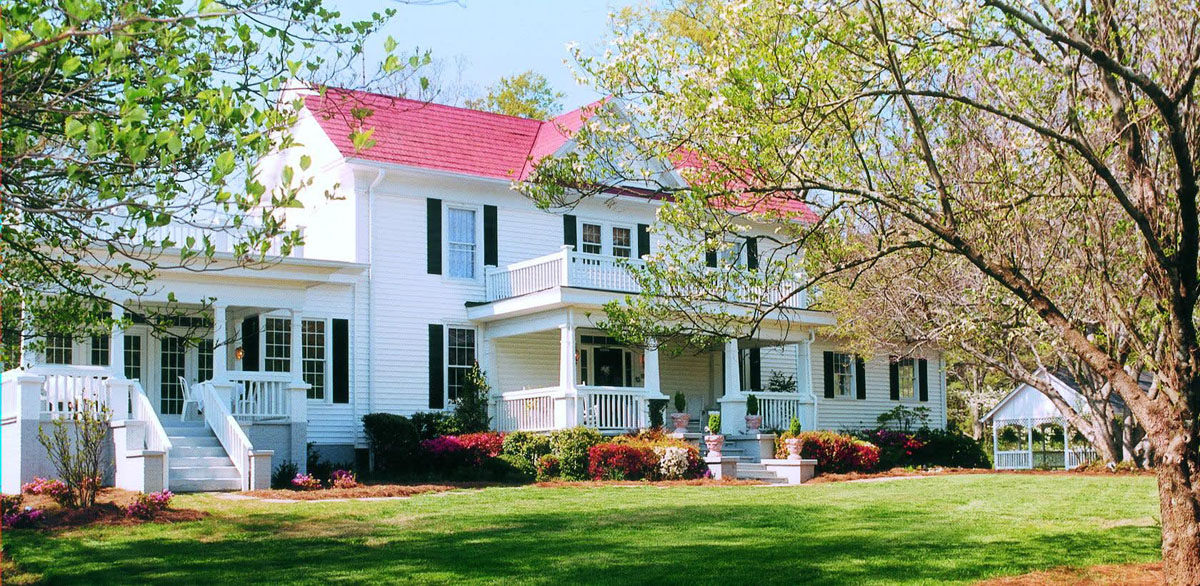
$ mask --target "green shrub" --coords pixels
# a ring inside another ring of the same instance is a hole
[[[109,407],[89,398],[68,404],[72,413],[70,417],[54,418],[51,423],[52,433],[46,433],[44,424],[38,426],[38,442],[45,448],[48,458],[67,487],[65,498],[61,501],[67,508],[88,508],[94,505],[106,470],[112,467],[104,458],[109,441],[109,423],[112,418],[112,413]]]
[[[792,437],[796,437],[801,433],[802,429],[801,423],[797,417],[792,417],[789,424],[788,434]]]
[[[755,416],[759,414],[759,402],[757,398],[752,394],[748,394],[746,402],[746,412],[748,416]]]
[[[502,455],[510,458],[514,466],[523,473],[527,473],[531,477],[536,474],[536,463],[541,457],[551,452],[550,438],[546,435],[518,431],[507,434],[504,439],[502,449]]]
[[[491,389],[487,382],[485,374],[476,362],[464,378],[462,386],[453,401],[455,408],[452,417],[456,428],[455,433],[459,435],[463,434],[484,432],[489,430],[488,403],[488,395]]]
[[[655,429],[659,429],[663,427],[664,423],[664,412],[668,404],[668,400],[664,399],[653,399],[648,401],[649,405],[650,428]]]
[[[919,463],[924,465],[968,468],[990,468],[991,462],[981,443],[967,435],[954,431],[923,428],[916,432],[915,437],[925,445],[918,451]]]
[[[299,474],[299,467],[295,462],[285,461],[279,464],[273,471],[271,479],[271,488],[276,489],[288,489],[292,488],[291,480]]]
[[[719,413],[713,413],[709,415],[708,424],[708,430],[710,434],[719,434],[721,427],[721,417]]]
[[[416,457],[420,448],[422,430],[408,417],[386,413],[374,413],[363,416],[364,433],[374,457],[374,465],[376,470],[388,473],[399,473],[411,471],[416,463]]]
[[[686,399],[685,395],[681,392],[677,392],[674,396],[674,403],[676,412],[683,413],[686,409]]]
[[[561,477],[568,480],[584,480],[588,478],[588,450],[593,446],[603,442],[604,438],[599,432],[593,429],[581,426],[573,428],[554,431],[550,436],[551,453],[557,460]]]
[[[442,412],[417,412],[410,417],[419,441],[423,441],[444,435],[458,435],[465,432],[459,428],[458,422],[451,414]]]
[[[537,462],[536,469],[536,481],[541,482],[551,481],[558,477],[560,473],[560,467],[558,459],[552,454],[543,455]]]

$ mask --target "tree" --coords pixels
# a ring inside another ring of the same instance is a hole
[[[980,419],[985,412],[996,405],[1011,388],[1003,378],[992,368],[977,361],[947,357],[947,419],[973,438],[978,441],[983,439],[984,426]]]
[[[548,119],[562,110],[561,101],[565,94],[552,89],[545,77],[531,70],[509,77],[502,77],[488,89],[485,97],[465,101],[466,107],[502,114],[540,120]]]
[[[581,69],[621,105],[601,109],[577,135],[578,152],[544,161],[525,190],[546,207],[567,206],[621,184],[667,194],[674,202],[659,214],[666,243],[639,278],[656,299],[639,298],[609,316],[618,325],[632,326],[671,316],[671,327],[645,327],[655,334],[741,336],[782,301],[819,287],[813,307],[840,310],[855,307],[856,284],[882,275],[911,275],[933,284],[942,274],[976,284],[951,298],[909,297],[906,307],[932,304],[905,339],[923,343],[980,340],[979,327],[1033,343],[1031,351],[996,355],[1032,373],[1038,356],[1070,355],[1097,375],[1131,409],[1153,449],[1159,486],[1165,572],[1171,584],[1200,584],[1200,350],[1195,309],[1200,293],[1196,85],[1200,72],[1200,7],[1042,0],[809,2],[800,6],[766,0],[739,3],[693,0],[657,9],[627,10],[617,17],[610,51],[600,58],[577,54]],[[738,247],[749,222],[772,230],[758,241],[759,267],[704,272],[702,255]],[[649,173],[646,160],[680,167],[688,184],[675,183],[671,173]],[[750,311],[706,311],[716,299]],[[1154,377],[1148,391],[1138,384],[1143,372]]]
[[[5,30],[0,65],[4,73],[0,134],[4,171],[0,184],[3,254],[3,321],[6,363],[16,363],[16,348],[30,332],[105,333],[111,331],[110,305],[119,299],[135,298],[153,288],[153,274],[161,270],[217,270],[217,236],[232,240],[233,265],[269,267],[268,248],[277,241],[284,256],[301,241],[299,233],[286,226],[277,211],[299,205],[296,195],[306,184],[304,162],[282,173],[296,179],[269,189],[258,178],[254,165],[264,154],[293,145],[294,104],[277,103],[286,79],[340,69],[361,53],[364,40],[394,13],[394,9],[360,22],[348,22],[317,0],[203,0],[193,6],[176,2],[87,0],[67,3],[15,2],[4,6]],[[420,64],[389,54],[379,70],[385,76]],[[178,310],[170,306],[146,316],[149,324],[166,323]],[[168,225],[201,229],[202,237],[173,237]]]

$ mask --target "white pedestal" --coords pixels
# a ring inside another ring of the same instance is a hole
[[[815,477],[816,459],[810,459],[791,460],[785,459],[765,459],[761,462],[767,470],[784,479],[789,485],[800,484]]]

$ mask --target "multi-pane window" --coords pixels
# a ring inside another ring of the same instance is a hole
[[[854,397],[854,355],[847,353],[833,353],[833,377],[835,396],[840,397]]]
[[[916,372],[914,360],[911,358],[899,359],[898,366],[899,398],[903,399],[911,399],[916,396],[915,389]]]
[[[291,356],[290,352],[291,342],[291,320],[287,318],[268,317],[264,321],[264,370],[268,372],[288,372],[290,368]]]
[[[202,382],[212,380],[214,359],[214,343],[212,339],[203,339],[199,341],[197,352],[197,381]]]
[[[309,399],[324,399],[326,387],[326,329],[324,320],[302,320],[301,327],[302,371],[303,381],[311,385],[307,395]]]
[[[180,380],[185,374],[186,343],[184,339],[174,336],[161,338],[160,343],[160,410],[163,415],[182,413],[183,391]]]
[[[613,256],[628,258],[632,257],[632,236],[630,228],[614,227],[612,230],[612,250]]]
[[[474,278],[476,261],[476,215],[474,210],[450,208],[448,212],[448,240],[449,276],[460,278]]]
[[[141,345],[142,337],[138,335],[125,335],[124,352],[124,374],[127,379],[141,379],[142,374],[141,369],[141,363],[142,349]]]
[[[458,397],[467,375],[475,363],[475,333],[473,329],[449,327],[447,342],[447,382],[448,398],[452,401]]]
[[[603,249],[602,238],[602,227],[598,224],[583,223],[581,233],[581,252],[591,254],[601,254]]]
[[[108,335],[91,336],[90,347],[90,364],[94,366],[108,366],[110,363],[110,350],[109,341],[110,339]]]
[[[68,365],[73,363],[73,338],[69,335],[53,334],[45,335],[45,360],[47,364],[61,364]]]

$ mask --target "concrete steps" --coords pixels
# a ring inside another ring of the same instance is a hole
[[[240,475],[213,432],[201,423],[191,423],[173,422],[163,426],[172,444],[169,462],[169,473],[170,489],[174,492],[238,491],[241,487]]]
[[[786,480],[767,470],[761,463],[743,462],[739,462],[737,468],[737,478],[744,479],[760,480],[772,484],[786,484]]]

